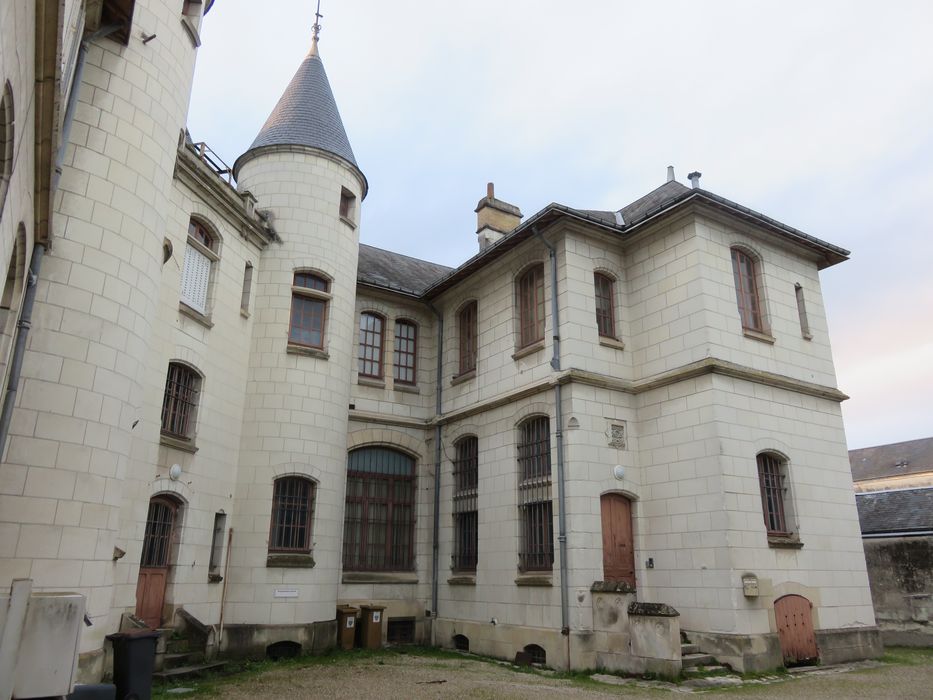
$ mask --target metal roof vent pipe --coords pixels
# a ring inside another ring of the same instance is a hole
[[[699,183],[702,173],[698,171],[694,171],[689,174],[688,177],[692,184],[692,189],[699,189]]]
[[[671,182],[675,180],[674,167],[675,166],[669,165],[667,168],[667,182]]]

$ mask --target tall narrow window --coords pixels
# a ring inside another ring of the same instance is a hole
[[[226,526],[226,514],[222,512],[215,513],[212,541],[211,552],[209,563],[209,575],[215,574],[219,575],[221,568],[221,564],[224,545],[224,537]]]
[[[612,279],[604,274],[597,272],[594,275],[594,281],[596,308],[596,321],[599,335],[603,337],[615,338],[614,299],[614,284]]]
[[[383,339],[384,319],[379,315],[367,312],[360,315],[359,346],[359,360],[358,371],[360,376],[382,379],[383,375]]]
[[[201,223],[191,218],[189,222],[188,233],[182,276],[181,300],[186,306],[203,315],[208,315],[208,299],[213,263],[219,259],[217,252],[218,242],[214,235]]]
[[[553,539],[550,442],[549,419],[545,416],[538,416],[528,420],[519,426],[518,460],[519,476],[519,504],[521,527],[521,542],[519,556],[519,566],[522,571],[532,571],[551,570],[553,563]]]
[[[0,101],[0,214],[2,214],[13,170],[15,133],[14,128],[14,109],[12,89],[11,85],[7,80]]]
[[[320,349],[324,347],[328,303],[331,297],[329,290],[329,281],[320,275],[310,272],[296,272],[293,279],[292,292],[292,300],[289,335],[289,343]]]
[[[477,329],[477,303],[473,301],[462,308],[458,316],[459,342],[459,374],[464,374],[475,371],[477,359],[478,336]]]
[[[738,248],[732,248],[731,252],[738,308],[744,329],[760,332],[765,331],[759,293],[760,273],[757,261],[744,251]]]
[[[455,443],[456,456],[453,469],[454,487],[453,497],[454,529],[454,547],[452,567],[454,571],[475,571],[477,565],[478,543],[478,505],[477,501],[478,479],[478,439],[474,436],[466,436]]]
[[[803,286],[799,283],[795,283],[795,291],[798,313],[802,336],[805,340],[811,340],[813,336],[811,332],[806,307]]]
[[[416,385],[417,355],[417,326],[412,321],[396,320],[395,325],[394,368],[394,381],[398,384]]]
[[[248,315],[249,309],[253,271],[253,265],[248,261],[245,265],[242,291],[241,296],[241,312]]]
[[[161,429],[162,433],[176,438],[189,440],[193,437],[201,379],[197,372],[185,365],[173,362],[169,364],[164,393],[161,420]]]
[[[354,211],[355,196],[348,190],[343,188],[341,192],[339,211],[339,216],[347,221],[352,222]]]
[[[786,463],[780,458],[772,454],[764,453],[757,456],[758,472],[764,519],[769,535],[789,535],[785,515],[785,481]]]
[[[535,265],[524,273],[519,279],[517,285],[517,298],[519,310],[519,326],[520,346],[525,347],[544,339],[545,325],[544,265]]]
[[[311,529],[315,489],[314,483],[307,478],[291,476],[276,479],[274,483],[272,512],[269,545],[269,552],[309,552],[311,548]]]
[[[411,571],[414,567],[415,464],[413,459],[402,453],[385,447],[369,447],[355,450],[349,454],[348,463],[343,551],[343,566],[346,571]]]

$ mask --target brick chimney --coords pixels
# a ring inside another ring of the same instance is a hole
[[[479,201],[475,210],[477,214],[477,236],[481,252],[515,229],[521,221],[522,214],[518,207],[495,198],[494,193],[494,183],[487,183],[487,195]]]

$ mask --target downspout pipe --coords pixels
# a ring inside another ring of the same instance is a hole
[[[431,611],[432,619],[436,620],[438,615],[439,567],[439,535],[440,499],[442,447],[441,443],[442,435],[442,426],[437,422],[434,435],[435,451],[433,529],[432,552],[432,586]],[[437,331],[436,350],[437,354],[436,371],[436,398],[435,419],[439,418],[442,412],[443,370],[443,351],[444,321],[443,314],[437,310],[434,306],[429,304],[437,319]],[[436,644],[436,626],[432,623],[431,629],[432,645]]]
[[[560,560],[561,633],[566,636],[568,645],[567,664],[570,669],[569,640],[569,605],[567,547],[566,507],[562,404],[562,385],[558,382],[554,388],[557,457],[558,507],[558,522],[559,528],[558,537]],[[553,328],[553,351],[551,366],[555,372],[561,371],[560,338],[560,325],[557,289],[558,270],[556,249],[540,232],[535,225],[532,230],[549,251],[550,266],[552,283],[551,298],[551,308]]]

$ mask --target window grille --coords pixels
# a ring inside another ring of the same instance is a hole
[[[324,348],[324,331],[327,315],[327,298],[317,294],[326,295],[329,291],[329,281],[315,274],[306,272],[297,272],[294,277],[288,342],[320,349]]]
[[[193,421],[199,393],[200,378],[196,372],[187,366],[177,363],[170,363],[169,365],[164,394],[161,421],[161,432],[183,439],[189,439],[193,431]]]
[[[381,316],[370,313],[363,313],[360,317],[359,350],[359,375],[368,377],[383,378],[383,336],[384,320]]]
[[[270,551],[308,552],[311,548],[311,526],[313,515],[314,485],[310,480],[299,477],[285,477],[277,479],[274,483],[272,518],[269,547]]]
[[[764,332],[764,328],[759,297],[759,271],[757,262],[748,254],[737,248],[733,248],[731,252],[738,308],[742,322],[743,328],[759,332]]]
[[[394,370],[394,379],[396,383],[414,385],[416,381],[417,335],[417,327],[413,322],[398,320],[395,323]]]
[[[174,505],[160,498],[156,498],[150,501],[147,518],[140,564],[141,567],[164,567],[168,565],[176,509]]]
[[[455,530],[452,568],[457,571],[476,571],[478,555],[478,439],[473,436],[467,436],[455,443],[456,455],[453,474],[454,480],[453,507]]]
[[[785,488],[784,483],[786,466],[782,460],[773,455],[767,454],[760,454],[757,459],[763,514],[768,533],[776,535],[785,535],[789,534],[786,524],[784,502]]]
[[[518,459],[519,469],[519,503],[521,527],[521,546],[519,554],[519,566],[522,571],[551,570],[553,563],[553,524],[552,519],[550,442],[549,419],[545,417],[534,417],[521,425],[519,429]]]
[[[613,282],[608,276],[600,273],[594,273],[594,279],[597,327],[599,335],[605,337],[615,337],[614,313]]]
[[[460,311],[459,318],[459,374],[465,374],[476,369],[478,339],[477,326],[477,302],[471,302]]]
[[[545,329],[545,306],[543,265],[536,265],[523,274],[520,278],[518,284],[519,310],[520,345],[524,347],[544,339]]]

